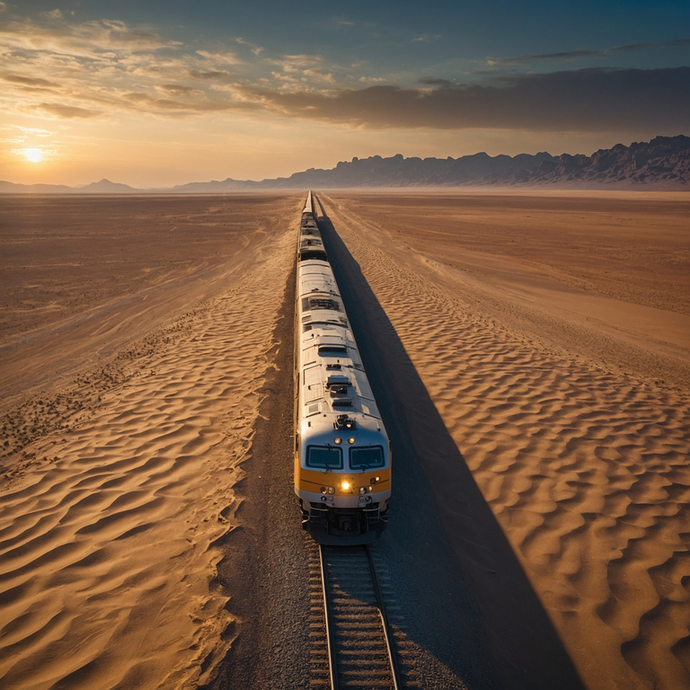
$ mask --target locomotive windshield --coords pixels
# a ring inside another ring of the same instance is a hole
[[[375,447],[357,448],[350,448],[350,466],[352,470],[357,469],[362,470],[383,467],[385,463],[383,449],[381,446],[373,446]]]
[[[307,449],[306,463],[307,467],[323,469],[343,469],[343,456],[341,448],[322,446],[308,446]]]

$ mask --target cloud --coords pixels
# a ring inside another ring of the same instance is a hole
[[[232,76],[229,72],[222,70],[212,70],[204,71],[193,69],[188,69],[188,73],[192,78],[200,80],[224,80]]]
[[[57,103],[42,103],[34,107],[35,109],[49,115],[52,115],[62,119],[89,118],[94,117],[100,114],[98,111]]]
[[[281,60],[272,60],[273,63],[282,66],[283,70],[287,72],[293,72],[308,68],[311,69],[318,67],[322,67],[326,64],[322,56],[310,54],[295,54],[291,55],[285,55]]]
[[[62,21],[51,21],[46,25],[38,24],[29,20],[9,22],[0,26],[0,42],[5,48],[26,53],[45,52],[68,55],[99,61],[109,53],[113,55],[143,51],[153,51],[165,48],[173,48],[179,44],[173,41],[166,41],[153,32],[133,28],[120,21],[112,20],[90,21],[72,25]]]
[[[168,117],[189,117],[195,115],[228,111],[240,111],[253,110],[257,108],[256,104],[222,98],[208,98],[205,93],[193,90],[180,90],[178,85],[169,85],[169,89],[161,88],[161,90],[169,92],[172,98],[161,98],[154,94],[146,92],[129,92],[121,95],[122,101],[127,104],[129,109],[150,114],[164,114]]]
[[[165,39],[147,27],[132,26],[112,19],[71,24],[55,14],[37,21],[12,21],[0,24],[0,53],[6,66],[0,74],[5,112],[33,113],[55,118],[72,119],[114,116],[127,112],[162,118],[197,117],[220,112],[263,110],[298,119],[309,119],[355,127],[464,129],[473,127],[585,132],[606,129],[663,128],[688,126],[690,68],[655,70],[590,69],[541,74],[505,74],[477,83],[463,84],[432,76],[421,76],[416,87],[397,87],[389,75],[362,75],[364,62],[339,66],[318,54],[262,55],[257,47],[240,38],[232,39],[247,60],[221,45],[209,51]],[[496,64],[543,59],[568,59],[597,53],[580,50],[499,60]],[[609,49],[624,52],[644,49],[648,44],[632,44]]]
[[[678,39],[661,44],[645,43],[630,44],[599,50],[592,50],[578,49],[554,53],[525,55],[517,57],[505,58],[488,58],[487,63],[492,66],[507,66],[518,65],[530,62],[555,60],[568,61],[580,58],[589,57],[608,57],[611,53],[624,52],[630,52],[649,49],[661,46],[679,47],[683,47],[690,44],[690,39]]]
[[[252,88],[244,89],[264,107],[290,116],[371,128],[433,128],[444,129],[489,128],[509,128],[538,131],[588,132],[614,130],[631,131],[641,127],[659,130],[673,128],[684,131],[690,124],[690,89],[690,67],[638,70],[591,69],[543,74],[516,75],[484,84],[442,86],[435,90],[406,89],[395,86],[373,86],[360,89],[342,89],[332,95],[315,93],[294,94]]]
[[[181,84],[165,84],[158,87],[161,90],[167,93],[178,95],[198,95],[203,96],[204,92],[198,89],[188,86]]]
[[[60,86],[53,82],[37,77],[29,77],[21,75],[9,73],[5,73],[0,76],[0,78],[4,81],[22,86],[29,87],[39,88],[43,89],[48,88],[57,88]]]
[[[597,51],[577,49],[576,50],[546,54],[542,54],[528,55],[504,59],[490,58],[487,61],[490,66],[508,66],[521,64],[532,61],[553,60],[569,60],[584,57],[605,55],[604,51]]]
[[[264,48],[245,40],[240,37],[236,37],[235,41],[240,44],[249,47],[251,51],[255,56],[259,56],[264,52]]]
[[[240,78],[225,69],[229,64],[235,67],[247,65],[231,51],[222,49],[214,51],[192,50],[176,42],[162,39],[154,32],[113,20],[93,21],[71,25],[53,12],[41,22],[27,20],[0,24],[0,53],[8,69],[0,73],[5,109],[67,119],[84,118],[134,111],[162,117],[191,116],[208,112],[247,108],[246,102],[233,103],[232,83]],[[50,98],[35,95],[48,89],[52,92]],[[226,91],[225,98],[217,98],[218,88]],[[315,79],[323,80],[328,76],[314,75]]]
[[[32,135],[42,137],[51,137],[55,132],[41,128],[25,127],[16,125],[15,128],[20,130],[24,135]]]
[[[316,91],[337,86],[337,82],[334,73],[343,73],[343,68],[327,61],[321,55],[311,54],[284,55],[281,59],[266,59],[265,63],[277,68],[270,72],[274,79],[283,83],[284,91],[290,84],[295,92]]]
[[[243,64],[244,61],[239,58],[234,52],[230,51],[211,52],[204,50],[197,50],[196,54],[208,61],[215,63],[217,65],[238,65]]]
[[[629,52],[643,49],[647,49],[653,47],[653,44],[649,43],[639,43],[635,44],[632,44],[620,46],[612,48],[607,51],[603,51],[606,53],[613,52]]]
[[[452,82],[448,80],[440,78],[428,77],[423,77],[418,80],[418,83],[426,85],[447,86],[452,84]]]

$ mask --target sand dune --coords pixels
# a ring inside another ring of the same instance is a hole
[[[602,256],[615,250],[597,223],[607,200],[575,195],[505,200],[469,196],[330,195],[325,208],[385,310],[488,502],[497,516],[589,688],[684,688],[690,683],[690,598],[687,588],[690,572],[689,528],[690,522],[690,397],[686,394],[690,368],[690,320],[687,314],[683,256],[687,256],[687,202],[673,207],[658,203],[653,252],[642,230],[646,219],[654,216],[653,199],[612,198],[605,224],[615,224],[619,213],[631,227],[624,251],[638,260],[606,263],[608,273],[594,271]],[[645,274],[645,260],[651,256],[655,262],[677,262],[678,283],[660,275],[655,291],[626,284],[630,274]],[[580,215],[578,251],[568,243],[568,214]],[[482,208],[498,222],[490,232]],[[647,309],[648,320],[638,321],[641,306]],[[508,246],[511,233],[521,246]],[[686,254],[673,255],[680,245]]]
[[[0,681],[4,687],[35,688],[197,687],[234,639],[233,622],[224,608],[228,597],[213,583],[220,552],[213,543],[234,525],[233,486],[242,475],[239,463],[247,458],[272,336],[286,277],[291,267],[297,208],[295,198],[283,200],[275,207],[286,215],[265,218],[265,229],[258,228],[260,217],[247,224],[244,241],[236,244],[231,270],[207,272],[215,294],[199,301],[200,292],[191,285],[187,312],[152,327],[146,337],[123,346],[114,360],[98,360],[100,341],[92,338],[90,351],[79,356],[83,371],[67,386],[59,375],[54,386],[6,411],[4,434],[20,450],[5,458],[4,490],[0,496],[0,597],[3,613],[0,634]],[[74,330],[66,328],[64,338],[52,337],[54,356],[67,357],[71,351]],[[96,369],[82,367],[93,357],[101,363]],[[24,436],[19,424],[38,424]],[[180,303],[176,297],[168,307],[173,316]],[[26,360],[40,356],[26,349]]]

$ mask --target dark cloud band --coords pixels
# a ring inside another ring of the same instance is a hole
[[[542,74],[518,75],[497,79],[488,84],[450,85],[425,79],[425,84],[438,83],[439,89],[406,89],[394,86],[374,86],[358,90],[341,90],[331,95],[312,93],[287,93],[247,88],[246,95],[268,108],[290,116],[376,128],[417,128],[424,127],[444,129],[489,128],[511,128],[539,131],[631,131],[644,127],[661,131],[670,128],[680,131],[690,130],[690,67],[645,70],[598,68]]]
[[[508,58],[497,58],[488,60],[491,66],[511,66],[536,61],[561,60],[572,60],[585,57],[606,57],[613,53],[622,52],[630,52],[650,49],[656,47],[684,47],[690,44],[690,39],[676,39],[662,44],[646,43],[640,43],[623,45],[601,50],[593,50],[577,49],[569,51],[543,54],[534,54]]]

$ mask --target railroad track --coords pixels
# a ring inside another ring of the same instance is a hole
[[[382,595],[370,549],[366,546],[342,547],[314,545],[311,549],[312,655],[312,686],[336,690],[344,688],[366,690],[376,688],[399,690],[410,685],[402,682],[394,637],[388,622]]]

